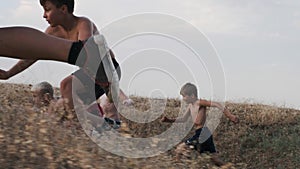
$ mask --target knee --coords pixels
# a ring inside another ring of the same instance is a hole
[[[62,80],[60,84],[60,89],[61,93],[64,93],[70,91],[72,88],[72,78],[73,77],[69,76],[68,77]]]

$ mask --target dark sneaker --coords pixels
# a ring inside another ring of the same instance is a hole
[[[115,129],[119,129],[121,126],[121,121],[115,121],[115,123],[113,127]]]
[[[121,126],[121,121],[117,121],[110,118],[105,117],[104,119],[107,124],[112,128],[115,129],[119,129]]]
[[[108,131],[112,129],[119,129],[121,126],[121,121],[116,121],[110,118],[105,117],[102,126],[96,127],[96,129],[95,130],[100,133],[102,133],[103,129],[105,131]]]

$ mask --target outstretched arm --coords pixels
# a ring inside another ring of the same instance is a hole
[[[16,63],[12,68],[7,71],[1,70],[0,68],[0,79],[5,80],[9,79],[10,78],[23,71],[29,67],[34,63],[37,61],[35,60],[18,60],[20,61]]]
[[[199,103],[201,105],[199,106],[215,107],[222,111],[223,111],[224,115],[232,121],[232,122],[237,123],[239,122],[239,119],[234,115],[225,107],[223,107],[220,103],[211,101],[203,100],[205,99],[200,99]]]

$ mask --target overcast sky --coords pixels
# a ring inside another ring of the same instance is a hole
[[[298,88],[300,84],[299,76],[300,70],[299,46],[300,42],[300,1],[294,0],[250,0],[246,1],[228,0],[221,1],[211,0],[148,0],[112,0],[108,1],[96,0],[75,0],[75,15],[86,16],[96,23],[99,29],[105,30],[113,23],[127,16],[144,13],[161,13],[185,22],[192,25],[205,35],[216,51],[224,72],[226,95],[226,100],[235,101],[241,101],[247,99],[268,104],[287,105],[285,106],[300,108]],[[115,47],[115,51],[122,68],[123,74],[121,86],[127,93],[151,96],[161,95],[169,97],[177,97],[181,85],[190,77],[193,83],[193,78],[198,78],[195,84],[204,86],[207,90],[201,88],[200,93],[201,97],[209,99],[217,93],[210,92],[213,88],[209,88],[210,69],[206,69],[199,65],[199,74],[194,72],[198,67],[189,62],[185,63],[186,68],[181,69],[180,63],[186,59],[181,52],[174,53],[163,44],[170,43],[173,48],[178,48],[175,43],[161,37],[157,39],[153,36],[147,35],[142,37],[132,38],[121,45]],[[9,0],[1,4],[0,26],[29,26],[43,31],[48,25],[42,17],[43,12],[38,0]],[[76,68],[63,63],[39,61],[29,69],[9,80],[9,82],[30,83],[35,83],[45,80],[52,82],[56,87],[65,76],[73,72]],[[151,62],[154,55],[164,58],[160,62],[167,64],[165,73],[152,71],[144,73],[135,66],[147,62]],[[9,68],[17,61],[12,59],[0,58],[0,65],[4,70]],[[137,25],[127,25],[124,29],[122,19],[118,33],[126,32],[128,27],[132,28],[144,23],[134,23]],[[167,27],[169,23],[161,23],[159,27]],[[154,48],[157,50],[141,51],[144,49]],[[124,54],[129,48],[131,48],[131,53]],[[169,57],[173,58],[179,56],[167,63]],[[190,32],[183,28],[182,33]],[[179,78],[175,74],[183,74]],[[189,73],[189,66],[193,73]],[[134,70],[140,73],[133,74]],[[175,29],[180,32],[180,27]],[[140,47],[135,48],[133,44]],[[132,75],[136,78],[128,77]],[[156,49],[161,46],[160,50]]]

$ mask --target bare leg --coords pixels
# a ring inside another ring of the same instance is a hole
[[[27,59],[40,60],[38,59],[47,60],[53,60],[67,62],[68,58],[69,51],[72,45],[72,41],[60,39],[53,36],[48,35],[35,29],[30,28],[26,27],[10,27],[6,28],[0,28],[0,56],[23,59]]]
[[[69,76],[64,79],[63,80],[60,84],[60,91],[63,99],[67,99],[68,101],[68,103],[67,104],[70,109],[73,109],[74,107],[73,103],[72,90],[72,78],[73,80],[72,76]]]
[[[86,53],[90,53],[89,57],[86,56],[80,59],[79,63],[77,63],[77,58],[78,56],[76,52],[71,54],[77,55],[69,58],[69,53],[74,50],[71,49],[74,42],[67,40],[58,38],[44,33],[35,29],[27,27],[8,27],[6,28],[0,28],[0,56],[22,59],[39,60],[52,60],[66,62],[76,65],[85,69],[89,72],[89,76],[95,79],[100,82],[103,87],[108,90],[110,86],[108,84],[108,79],[112,79],[113,84],[111,86],[113,89],[112,95],[114,96],[115,100],[118,100],[118,94],[119,90],[118,77],[116,74],[115,69],[110,56],[107,45],[103,36],[96,36],[90,43],[86,41],[85,46],[87,46],[89,52],[86,51]],[[81,51],[81,48],[77,49]],[[73,99],[68,102],[72,102]]]
[[[9,27],[5,28],[0,28],[0,56],[8,57],[13,58],[35,60],[53,60],[58,61],[67,62],[71,64],[76,65],[87,70],[89,76],[95,79],[101,83],[104,87],[108,88],[107,82],[112,81],[115,83],[110,87],[114,88],[113,96],[117,101],[119,92],[118,83],[118,77],[113,64],[110,56],[108,47],[104,38],[101,34],[90,39],[92,40],[84,43],[85,49],[83,53],[80,53],[83,46],[82,42],[75,43],[71,41],[55,37],[41,32],[35,29],[27,27]],[[78,59],[79,54],[83,55]]]

